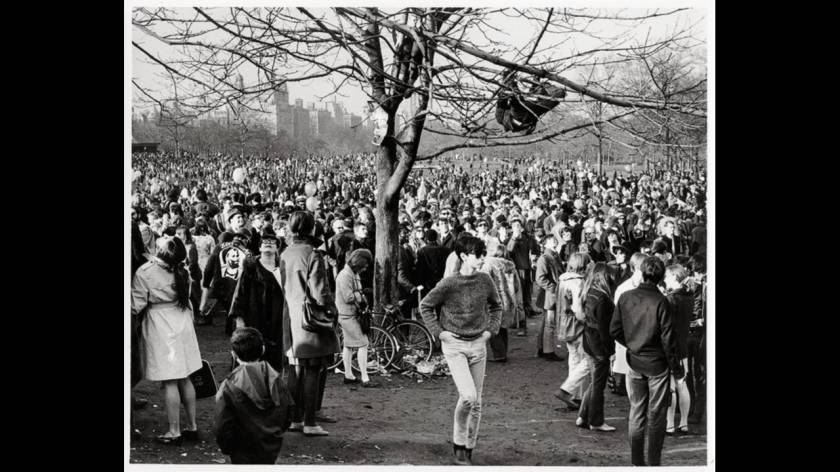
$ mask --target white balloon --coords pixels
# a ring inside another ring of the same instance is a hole
[[[245,178],[245,171],[244,169],[240,167],[241,168],[236,168],[233,172],[233,179],[235,183],[240,184],[244,182]]]

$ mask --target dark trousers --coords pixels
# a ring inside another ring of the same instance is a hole
[[[508,331],[505,327],[501,327],[497,335],[492,335],[488,341],[492,355],[491,360],[497,360],[506,359],[508,346]]]
[[[231,464],[275,464],[280,463],[280,454],[273,455],[267,454],[261,455],[257,455],[245,453],[234,453],[230,455]],[[282,445],[282,438],[279,438],[279,441]]]
[[[315,415],[322,397],[321,378],[321,372],[324,371],[323,366],[289,366],[288,385],[296,405],[293,409],[292,422],[299,422],[303,421],[305,426],[316,426]]]
[[[691,411],[689,415],[699,420],[702,417],[705,410],[706,394],[706,381],[705,342],[704,344],[705,333],[701,331],[697,332],[690,332],[688,340],[688,364],[689,370],[687,374],[687,381],[691,402]]]
[[[648,376],[637,372],[630,368],[627,375],[627,388],[630,405],[629,417],[628,421],[632,466],[659,466],[661,462],[661,454],[667,423],[667,410],[670,405],[670,368],[655,376]],[[645,461],[645,439],[648,435],[647,465]]]
[[[519,269],[517,270],[520,277],[522,292],[524,310],[528,316],[533,316],[532,297],[532,291],[533,279],[531,275],[531,268],[527,269]]]
[[[599,358],[588,356],[588,360],[590,363],[590,372],[591,382],[584,393],[578,416],[583,419],[585,423],[591,426],[601,426],[604,422],[604,406],[605,390],[609,373],[609,358]]]

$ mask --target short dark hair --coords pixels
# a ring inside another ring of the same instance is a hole
[[[471,235],[466,237],[457,239],[454,246],[454,250],[460,259],[461,254],[467,254],[465,255],[473,254],[479,257],[487,255],[486,244],[480,239]]]
[[[665,267],[664,263],[659,257],[650,256],[643,261],[640,270],[642,271],[643,281],[655,284],[659,283],[664,279]]]
[[[257,329],[249,327],[244,327],[235,329],[230,340],[233,351],[240,360],[246,362],[252,362],[260,359],[263,353],[263,338],[261,334]]]

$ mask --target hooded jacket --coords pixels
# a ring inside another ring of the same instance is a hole
[[[290,423],[289,408],[295,404],[280,374],[265,362],[240,364],[223,380],[216,396],[216,407],[214,430],[217,442],[223,453],[237,458],[239,463],[273,463],[281,449],[283,432],[287,429]]]

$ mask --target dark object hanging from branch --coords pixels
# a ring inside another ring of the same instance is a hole
[[[525,135],[531,134],[534,130],[540,117],[561,103],[557,99],[562,99],[567,95],[564,88],[558,87],[546,82],[532,84],[528,92],[531,96],[536,95],[552,97],[554,99],[542,98],[525,98],[524,94],[517,93],[518,89],[515,79],[515,75],[509,73],[505,85],[509,88],[500,93],[501,97],[497,100],[496,119],[503,126],[506,131],[512,131],[516,132],[525,131]]]

